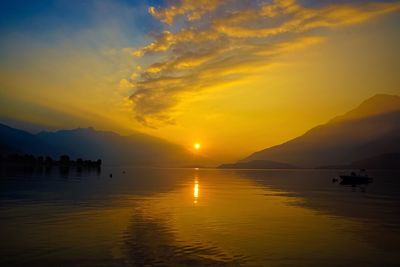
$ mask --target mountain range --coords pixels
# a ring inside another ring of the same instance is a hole
[[[33,134],[25,131],[13,128],[0,123],[0,154],[9,154],[13,153],[41,155],[48,155],[57,158],[61,155],[66,154],[72,158],[97,159],[102,159],[104,163],[109,164],[161,165],[178,166],[200,162],[202,158],[196,158],[190,153],[180,146],[155,137],[139,133],[137,133],[127,136],[123,136],[112,132],[104,131],[99,131],[92,128],[80,128],[69,130],[61,130],[53,132],[41,132],[37,134]]]
[[[378,94],[366,100],[357,107],[343,115],[335,117],[326,123],[313,128],[302,135],[279,145],[273,146],[254,153],[236,163],[229,165],[232,168],[242,168],[244,163],[249,164],[255,162],[261,166],[261,162],[272,162],[293,165],[302,168],[312,168],[329,165],[332,166],[347,166],[353,162],[375,157],[381,159],[380,155],[390,153],[400,152],[400,97],[395,95]],[[365,160],[363,165],[368,165]],[[225,167],[228,165],[222,165],[219,167]],[[369,159],[369,164],[372,164]]]
[[[364,166],[381,166],[387,168],[397,164],[400,151],[400,96],[379,94],[372,97],[363,102],[356,108],[321,125],[315,127],[300,136],[281,144],[258,151],[235,163],[221,165],[220,168],[236,168],[275,169],[335,167]],[[0,124],[0,154],[18,153],[22,154],[45,155],[56,157],[67,153],[71,158],[100,159],[107,164],[159,165],[164,166],[193,166],[207,163],[205,159],[194,155],[180,146],[152,136],[140,133],[136,133],[126,136],[107,131],[99,131],[92,128],[80,128],[68,130],[50,131],[45,131],[35,134]]]

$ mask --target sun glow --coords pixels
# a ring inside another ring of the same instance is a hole
[[[201,144],[199,143],[195,143],[194,146],[195,151],[196,150],[200,150],[201,146]]]

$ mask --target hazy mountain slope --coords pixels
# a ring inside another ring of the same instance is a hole
[[[350,164],[351,167],[357,168],[378,169],[400,169],[400,153],[388,153],[384,154],[368,158],[356,161]]]
[[[204,159],[196,158],[183,148],[179,146],[158,138],[143,134],[138,133],[127,136],[122,136],[113,132],[97,131],[92,128],[81,128],[70,130],[62,130],[54,132],[42,132],[36,135],[1,124],[0,125],[0,154],[9,154],[13,153],[43,155],[48,155],[57,158],[63,154],[67,154],[73,158],[96,159],[101,158],[105,164],[121,164],[181,166],[187,164],[199,164]]]
[[[358,160],[346,165],[336,165],[320,166],[319,169],[392,169],[390,170],[396,169],[400,169],[400,153],[396,152],[394,153],[387,153],[379,155]]]
[[[169,143],[161,139],[139,133],[128,136],[122,136],[113,132],[97,131],[92,128],[80,128],[71,130],[62,130],[55,132],[42,132],[37,135],[42,141],[52,145],[56,145],[61,146],[63,151],[73,157],[91,158],[92,159],[101,158],[105,163],[116,164],[155,164],[159,165],[170,164],[179,164],[190,163],[191,157],[184,149],[177,145]]]
[[[377,95],[365,101],[357,108],[341,116],[336,117],[327,123],[316,127],[310,130],[303,135],[280,145],[274,146],[255,153],[241,161],[242,162],[257,160],[267,160],[283,162],[303,167],[314,167],[323,165],[338,164],[346,164],[358,159],[374,156],[380,154],[400,151],[400,97],[388,95]]]
[[[294,169],[298,167],[285,163],[271,161],[261,160],[253,160],[255,161],[243,162],[239,162],[231,164],[223,164],[219,166],[218,167],[218,168],[225,169]]]
[[[21,153],[44,154],[53,153],[54,149],[34,135],[25,131],[13,128],[3,124],[0,124],[0,154]]]
[[[370,117],[378,115],[385,113],[389,113],[393,112],[400,111],[400,96],[383,94],[378,94],[362,102],[359,106],[343,115],[334,118],[329,122],[338,122],[347,120],[362,119],[360,118]]]

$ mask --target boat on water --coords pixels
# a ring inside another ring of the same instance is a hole
[[[371,183],[373,180],[373,178],[368,176],[365,172],[365,170],[363,169],[358,173],[357,173],[353,171],[349,174],[341,175],[338,176],[342,179],[342,184],[364,184]]]

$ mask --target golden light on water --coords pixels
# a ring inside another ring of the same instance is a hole
[[[193,194],[194,200],[194,204],[197,204],[198,203],[199,191],[199,184],[197,178],[196,178],[194,183]]]

